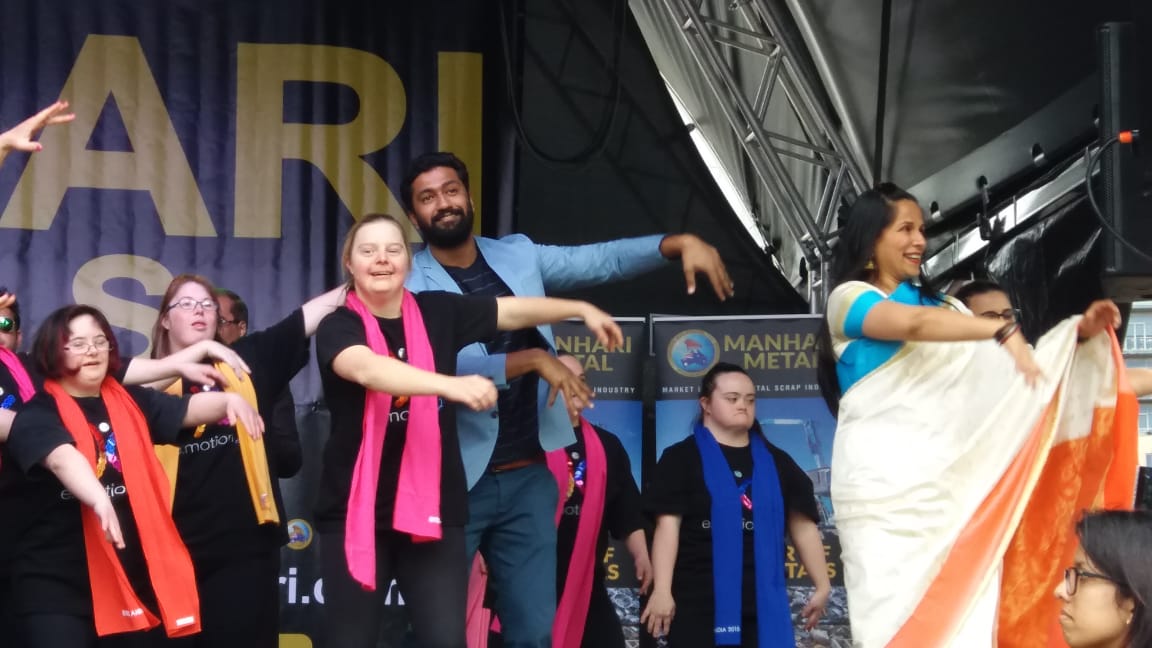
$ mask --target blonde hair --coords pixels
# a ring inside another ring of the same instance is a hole
[[[411,252],[406,242],[406,231],[400,220],[390,214],[382,213],[372,213],[364,216],[349,229],[345,237],[342,250],[341,263],[345,274],[347,286],[350,291],[353,287],[353,282],[347,268],[351,261],[352,247],[357,234],[364,226],[375,223],[384,222],[394,225],[405,240],[405,250],[410,260]]]

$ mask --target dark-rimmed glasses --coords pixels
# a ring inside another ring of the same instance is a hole
[[[15,319],[3,316],[0,316],[0,332],[5,333],[11,333],[18,332],[18,328]]]
[[[1114,584],[1118,584],[1116,580],[1108,576],[1099,573],[1091,572],[1075,567],[1067,567],[1064,572],[1064,580],[1066,592],[1068,596],[1072,596],[1076,594],[1080,580],[1086,578],[1104,580]]]
[[[1018,321],[1020,318],[1020,312],[1016,309],[1006,309],[1002,311],[985,311],[977,314],[979,317],[987,319],[998,319],[1009,323]]]

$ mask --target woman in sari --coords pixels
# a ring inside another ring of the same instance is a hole
[[[832,495],[841,542],[853,639],[859,646],[992,646],[999,636],[1000,645],[1045,645],[1055,615],[1050,595],[1075,546],[1068,534],[1074,513],[1101,498],[1108,478],[1116,493],[1133,484],[1134,466],[1111,456],[1129,417],[1130,399],[1117,397],[1127,386],[1113,337],[1103,332],[1119,324],[1119,310],[1109,301],[1094,302],[1081,317],[1062,322],[1030,349],[1016,323],[975,317],[961,304],[932,290],[920,269],[925,244],[923,214],[914,197],[893,185],[884,184],[859,196],[837,243],[819,366],[821,389],[838,421],[832,461]]]

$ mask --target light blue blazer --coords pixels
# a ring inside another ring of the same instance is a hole
[[[660,268],[667,262],[658,251],[663,235],[647,236],[579,246],[552,246],[535,244],[525,235],[515,234],[499,239],[475,237],[480,252],[488,264],[516,296],[537,297],[552,292],[570,290],[633,277]],[[458,406],[457,411],[458,431],[468,488],[472,488],[487,468],[495,446],[499,425],[499,415],[496,408],[479,412]],[[562,398],[551,407],[547,406],[548,383],[540,381],[539,403],[539,431],[541,447],[546,451],[562,448],[576,441]],[[461,294],[460,287],[425,247],[415,254],[406,287],[413,292],[436,290]],[[474,343],[459,351],[457,375],[479,374],[491,378],[498,388],[507,388],[504,354],[488,354],[484,344]],[[549,325],[541,325],[538,330],[553,352],[553,334]]]

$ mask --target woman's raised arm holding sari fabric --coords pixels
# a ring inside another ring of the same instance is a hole
[[[923,215],[914,197],[888,183],[861,195],[841,231],[831,274],[833,284],[821,337],[819,375],[822,392],[838,419],[832,465],[832,497],[840,533],[853,638],[861,646],[992,646],[996,638],[1046,637],[1053,614],[1043,594],[1055,587],[1061,559],[1075,547],[1069,536],[1075,505],[1090,506],[1109,486],[1122,491],[1128,459],[1112,461],[1113,451],[1127,435],[1126,379],[1117,370],[1119,354],[1112,336],[1101,333],[1119,323],[1119,310],[1109,301],[1094,302],[1081,316],[1058,325],[1031,350],[1015,323],[973,317],[962,304],[933,290],[921,271]]]

